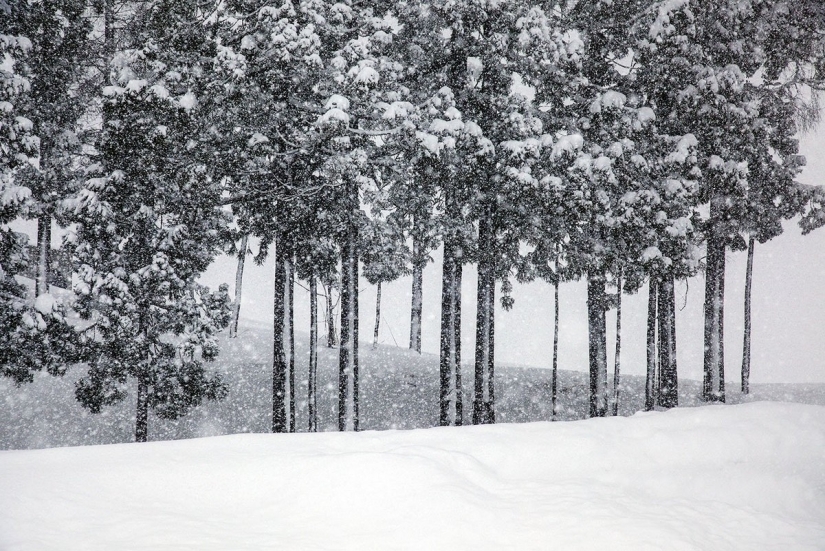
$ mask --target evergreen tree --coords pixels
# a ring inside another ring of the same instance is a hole
[[[87,4],[86,0],[47,0],[39,2],[19,3],[12,6],[9,16],[9,32],[26,36],[32,42],[27,62],[30,69],[30,89],[18,106],[33,126],[33,132],[40,137],[40,161],[38,166],[20,173],[17,178],[31,190],[31,207],[27,215],[37,219],[37,263],[36,292],[38,296],[47,293],[52,235],[52,220],[59,215],[60,203],[75,190],[77,159],[81,147],[79,121],[86,111],[83,86],[89,63],[88,52],[91,42],[91,28],[86,12]]]
[[[205,12],[184,2],[161,0],[144,6],[136,16],[141,21],[140,48],[119,53],[119,84],[105,88],[105,126],[100,141],[99,176],[86,181],[76,203],[76,234],[69,239],[75,247],[77,308],[83,318],[91,320],[94,338],[88,374],[77,383],[76,396],[83,406],[95,413],[127,396],[124,385],[129,379],[137,381],[136,441],[147,441],[149,409],[161,417],[176,418],[206,399],[221,399],[227,391],[218,376],[207,373],[204,363],[217,357],[216,332],[229,324],[230,312],[227,285],[213,292],[195,282],[225,242],[226,217],[220,208],[220,188],[209,172],[210,151],[202,145],[203,121],[199,93],[203,91],[204,60],[214,55],[214,44],[208,40]]]

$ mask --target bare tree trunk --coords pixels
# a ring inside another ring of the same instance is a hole
[[[659,343],[660,349],[659,386],[657,394],[658,405],[665,408],[678,407],[678,384],[676,350],[675,317],[675,284],[673,275],[665,276],[659,286]]]
[[[440,426],[453,425],[459,426],[463,424],[463,406],[460,353],[461,349],[461,318],[463,249],[454,235],[445,236],[442,275],[441,329],[440,340],[440,409],[439,422]],[[448,215],[455,218],[459,215],[459,208],[453,196],[448,194],[447,203]]]
[[[721,197],[715,197],[711,200],[710,219],[713,225],[707,237],[706,278],[704,313],[704,359],[703,400],[725,402],[724,377],[724,284],[726,243],[719,227],[721,215]]]
[[[49,292],[49,278],[50,262],[51,240],[51,216],[47,214],[43,214],[38,219],[38,231],[37,235],[38,249],[38,259],[36,279],[36,296],[40,296]]]
[[[289,299],[288,295],[289,285],[289,255],[281,239],[276,243],[274,285],[273,332],[273,405],[272,432],[287,432],[289,428],[287,415],[288,369],[288,321]]]
[[[326,296],[326,312],[325,316],[326,320],[327,336],[327,348],[334,348],[337,343],[337,338],[335,326],[335,320],[334,305],[332,299],[333,285],[331,284],[328,286],[324,285]]]
[[[104,51],[107,74],[104,75],[104,79],[105,85],[110,84],[108,72],[115,53],[116,48],[114,31],[114,8],[113,4],[114,0],[104,0],[103,4],[104,16]]]
[[[605,312],[606,308],[605,283],[604,273],[594,272],[588,273],[588,317],[590,385],[589,400],[590,404],[589,417],[604,417],[607,412],[607,390],[606,321]]]
[[[412,275],[412,299],[411,306],[410,349],[420,353],[421,349],[422,315],[423,305],[423,271],[425,260],[422,261],[421,243],[414,229],[413,236]]]
[[[622,307],[622,277],[621,270],[617,276],[617,307],[616,330],[616,343],[614,361],[613,394],[613,402],[612,415],[617,416],[618,412],[620,393],[620,364],[621,342],[621,329]]]
[[[741,388],[742,394],[749,395],[749,385],[751,350],[751,331],[752,327],[751,314],[752,280],[753,265],[755,242],[754,236],[750,236],[748,243],[748,251],[745,292],[744,307],[744,327],[743,350],[741,381]]]
[[[647,319],[647,364],[644,411],[649,411],[653,410],[656,402],[656,392],[657,388],[656,371],[656,335],[658,282],[652,275],[649,280],[649,293]]]
[[[380,323],[381,307],[381,296],[382,282],[378,281],[377,285],[376,308],[376,314],[374,332],[373,347],[372,345],[373,350],[377,349],[378,343]]]
[[[358,272],[357,229],[354,218],[358,205],[357,189],[353,183],[349,183],[350,190],[351,214],[347,235],[344,237],[341,248],[342,259],[341,302],[341,338],[339,352],[339,431],[359,430],[358,360]]]
[[[440,344],[440,408],[439,425],[462,425],[462,399],[460,355],[461,341],[461,288],[462,270],[461,249],[453,243],[447,242],[444,249],[444,259],[442,277],[441,329]]]
[[[495,237],[493,225],[494,206],[488,204],[482,217],[479,221],[479,248],[481,252],[478,264],[477,308],[475,355],[475,378],[473,412],[473,424],[482,424],[495,423],[494,382],[494,317],[495,295],[495,261],[493,251]]]
[[[242,237],[238,255],[238,261],[235,282],[235,299],[233,305],[229,336],[231,338],[237,338],[238,324],[241,303],[243,274],[248,244],[248,235]]]
[[[317,279],[314,275],[310,277],[310,340],[309,363],[308,388],[308,432],[317,432],[317,370],[318,358],[317,354],[318,338],[318,325],[317,320],[318,316],[317,301]]]
[[[136,409],[136,417],[135,442],[148,442],[148,385],[144,377],[138,377],[138,383]]]
[[[551,389],[552,421],[555,421],[557,412],[558,376],[558,353],[559,331],[559,269],[558,271],[559,262],[557,257],[556,262],[556,278],[554,282],[554,327],[552,372]]]
[[[289,432],[295,432],[296,425],[295,376],[295,352],[294,329],[294,282],[295,278],[294,259],[292,252],[290,252],[285,265],[286,289],[287,295],[285,302],[287,310],[285,322],[286,328],[285,337],[286,341],[285,346],[287,348],[288,370],[289,416]]]

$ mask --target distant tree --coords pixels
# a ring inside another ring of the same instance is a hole
[[[406,245],[401,229],[394,224],[392,218],[380,219],[369,219],[360,232],[363,269],[363,274],[369,283],[377,286],[375,329],[373,339],[373,349],[377,348],[379,332],[381,311],[381,289],[382,283],[392,282],[408,273],[408,261],[410,252]]]

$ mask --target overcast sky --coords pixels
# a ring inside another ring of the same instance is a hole
[[[785,234],[755,249],[753,299],[752,382],[825,382],[825,228],[803,237],[794,221],[785,225]],[[540,282],[514,286],[515,307],[509,312],[496,310],[496,362],[549,368],[552,359],[553,303],[552,286]],[[679,377],[701,379],[703,338],[702,316],[704,280],[702,276],[677,284],[677,319]],[[586,286],[580,282],[560,285],[560,331],[559,368],[587,371]],[[746,253],[727,253],[725,325],[726,380],[738,386],[742,352],[743,306]],[[622,370],[627,373],[645,374],[645,336],[647,287],[635,295],[623,297]],[[406,347],[409,342],[411,278],[407,277],[384,286],[380,342],[387,345]],[[241,317],[271,323],[273,290],[271,261],[257,267],[249,259],[245,267]],[[441,254],[438,250],[424,273],[423,351],[438,353],[439,339]],[[465,363],[473,360],[476,274],[474,266],[468,265],[464,268],[462,318],[462,349]],[[825,130],[802,137],[802,152],[809,162],[800,179],[806,184],[825,184]],[[362,279],[360,287],[361,341],[371,341],[375,317],[375,288]],[[235,259],[221,257],[203,277],[203,282],[213,286],[221,282],[234,283]],[[309,319],[308,292],[296,286],[296,330],[308,332]],[[612,369],[615,332],[615,310],[609,313],[609,361]]]

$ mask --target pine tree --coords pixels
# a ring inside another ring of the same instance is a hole
[[[36,292],[38,296],[47,293],[52,235],[52,220],[59,215],[60,203],[72,193],[76,178],[77,158],[81,148],[79,120],[86,112],[83,86],[90,61],[87,57],[91,42],[91,28],[86,12],[87,4],[86,0],[49,0],[40,2],[14,5],[9,14],[9,30],[14,34],[22,34],[32,42],[27,61],[30,68],[30,89],[18,106],[32,124],[32,131],[40,138],[40,164],[20,173],[17,178],[32,191],[31,209],[28,214],[37,220],[37,263]]]
[[[87,180],[78,197],[75,209],[76,234],[70,239],[75,248],[77,309],[83,318],[91,321],[94,337],[87,375],[76,384],[76,396],[83,406],[95,413],[127,396],[123,384],[131,379],[137,382],[136,441],[147,441],[150,409],[161,417],[176,418],[206,399],[221,399],[227,391],[218,376],[207,373],[204,363],[217,357],[216,332],[230,323],[230,304],[226,285],[213,293],[195,281],[222,247],[227,220],[220,208],[220,186],[211,178],[206,160],[212,157],[200,139],[205,108],[197,101],[203,85],[202,56],[209,57],[214,47],[206,35],[204,14],[188,4],[169,0],[145,5],[139,15],[142,32],[136,39],[141,48],[121,53],[118,85],[106,87],[105,117],[106,125],[101,136],[99,176]]]

